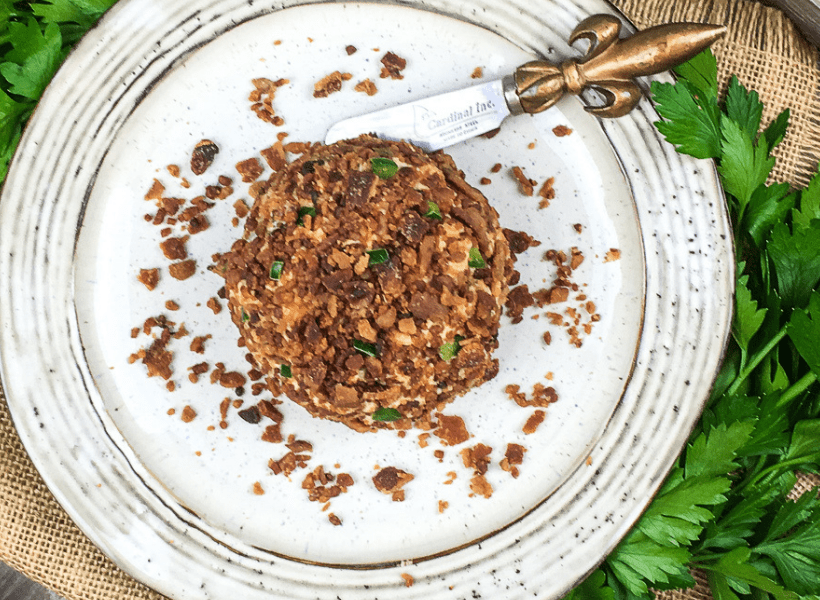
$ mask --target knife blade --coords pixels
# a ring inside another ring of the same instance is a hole
[[[355,137],[363,133],[374,133],[381,139],[396,141],[406,140],[428,152],[447,147],[498,128],[506,117],[524,112],[515,90],[515,83],[511,75],[505,78],[389,108],[339,122],[330,128],[325,139],[326,144]]]
[[[531,61],[517,68],[514,73],[490,82],[418,100],[338,122],[329,129],[325,139],[327,144],[369,133],[386,140],[411,142],[429,153],[496,129],[507,116],[525,113],[538,113],[552,106],[566,93],[577,95],[590,86],[604,95],[605,103],[601,106],[587,106],[586,111],[601,117],[619,117],[630,111],[640,100],[642,93],[634,78],[668,70],[688,60],[705,49],[725,34],[726,27],[693,23],[677,23],[654,26],[624,39],[620,38],[621,22],[617,17],[605,15],[591,15],[577,26],[570,37],[569,45],[580,39],[590,40],[589,48],[581,58],[567,60],[558,65],[542,60]]]

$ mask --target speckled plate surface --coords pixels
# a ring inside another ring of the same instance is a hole
[[[260,439],[265,425],[245,423],[232,405],[224,418],[219,409],[225,397],[250,405],[260,398],[209,384],[207,375],[191,383],[188,368],[202,361],[243,372],[248,368],[226,309],[216,315],[206,304],[222,285],[206,266],[241,233],[233,202],[249,196],[233,165],[271,145],[281,131],[292,141],[316,141],[338,119],[473,83],[477,66],[487,81],[538,55],[557,60],[576,53],[564,43],[580,19],[612,8],[595,1],[486,2],[457,0],[395,4],[123,0],[80,45],[51,84],[25,135],[0,201],[0,343],[3,383],[20,437],[52,491],[81,529],[126,571],[172,598],[364,598],[559,597],[597,564],[625,533],[656,491],[702,409],[729,333],[734,272],[728,219],[712,165],[679,156],[658,137],[648,100],[626,118],[602,123],[590,117],[574,98],[541,115],[508,120],[495,138],[472,140],[449,150],[470,181],[489,197],[504,227],[525,231],[543,243],[519,256],[521,279],[532,291],[550,287],[556,267],[541,258],[547,249],[582,251],[585,260],[572,274],[577,287],[566,302],[526,310],[522,323],[501,325],[498,377],[454,402],[443,412],[462,417],[472,438],[456,448],[418,439],[421,432],[358,434],[341,425],[312,419],[300,407],[284,402],[282,432],[313,443],[307,467],[286,478],[267,468],[288,449]],[[189,200],[203,193],[221,174],[233,178],[234,193],[206,212],[210,227],[187,242],[197,272],[184,282],[173,279],[159,247],[161,229],[145,220],[157,207],[143,199],[155,178],[166,187],[166,195]],[[172,342],[175,391],[126,358],[153,340],[131,329],[162,313],[190,334]],[[324,510],[300,486],[306,473],[318,466],[351,475],[355,483]],[[503,391],[513,383],[529,394],[538,383],[554,387],[559,397],[533,435],[521,430],[535,409],[516,406]],[[280,127],[257,119],[247,98],[255,78],[288,79],[272,104],[285,121]],[[459,451],[480,442],[492,447],[489,499],[473,491]],[[403,503],[377,492],[370,478],[385,465],[413,473]],[[520,192],[508,169],[516,164],[540,185],[553,176],[555,197],[546,208]],[[203,137],[216,141],[221,153],[202,177],[189,172],[190,150]],[[340,92],[323,99],[312,98],[313,84],[335,69],[353,75]],[[408,60],[404,80],[381,79],[379,60],[389,49]],[[499,465],[509,442],[528,448],[516,479]],[[160,267],[160,284],[151,292],[135,279],[140,268]],[[353,85],[368,77],[380,90],[373,97],[354,91]],[[188,349],[192,338],[209,334],[202,355]],[[185,405],[197,412],[189,424],[179,419]],[[570,342],[575,318],[580,348]],[[553,133],[558,125],[573,130],[564,137]]]

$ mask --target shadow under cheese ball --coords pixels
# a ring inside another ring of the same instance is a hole
[[[513,263],[497,214],[482,194],[466,183],[450,156],[442,153],[427,154],[410,144],[364,136],[326,146],[317,145],[273,175],[258,194],[242,236],[220,260],[232,318],[273,394],[283,393],[318,417],[339,421],[359,431],[429,425],[433,410],[498,374],[498,361],[492,357]]]

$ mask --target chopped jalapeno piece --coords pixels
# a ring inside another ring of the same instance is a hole
[[[291,366],[286,364],[282,364],[281,366],[280,364],[280,375],[285,378],[292,378],[292,371]]]
[[[424,216],[430,218],[439,220],[443,220],[439,207],[435,202],[429,201],[427,203],[428,209]]]
[[[284,264],[283,261],[276,261],[272,263],[269,274],[270,279],[275,280],[280,280],[282,273]]]
[[[367,356],[378,357],[379,353],[375,345],[355,339],[354,338],[353,345],[354,349],[363,354]]]
[[[250,320],[250,316],[245,310],[243,306],[241,309],[241,319],[243,323],[247,322]]]
[[[304,226],[303,216],[308,215],[312,217],[316,216],[316,211],[315,207],[311,206],[303,206],[298,209],[298,217],[296,222],[298,226]]]
[[[388,158],[378,157],[370,158],[372,172],[382,179],[387,179],[395,175],[398,170],[398,165],[392,160]]]
[[[468,266],[472,268],[486,268],[486,262],[483,258],[478,248],[474,247],[470,249],[468,259]]]
[[[378,265],[387,262],[389,259],[389,255],[386,249],[380,248],[378,249],[370,250],[366,251],[369,256],[369,261],[368,266]]]
[[[371,418],[375,421],[394,421],[402,418],[401,414],[397,409],[381,407],[372,414]]]

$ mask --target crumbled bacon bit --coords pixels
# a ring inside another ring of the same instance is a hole
[[[166,168],[171,176],[172,176],[176,178],[179,177],[180,173],[180,169],[178,165],[170,164],[166,166]]]
[[[196,175],[202,175],[208,168],[212,164],[215,157],[219,150],[218,146],[213,142],[207,139],[203,139],[195,145],[192,155],[190,164],[192,172]]]
[[[268,148],[261,150],[260,153],[266,161],[270,168],[275,172],[276,172],[283,168],[287,163],[285,154],[285,150],[280,139],[274,145]]]
[[[593,461],[592,460],[592,455],[588,456],[585,462],[587,466],[591,466]]]
[[[149,291],[153,291],[156,287],[159,281],[159,272],[157,268],[151,269],[141,269],[137,278],[140,282],[144,284]]]
[[[448,502],[443,500],[439,500],[438,503],[438,511],[440,514],[444,512],[449,506]]]
[[[476,474],[486,474],[490,461],[490,456],[492,448],[481,443],[477,443],[473,448],[464,448],[461,452],[462,460],[465,467],[473,469]]]
[[[550,345],[551,343],[551,333],[548,331],[543,334],[543,338],[546,345]]]
[[[342,525],[342,521],[338,516],[333,513],[329,513],[328,518],[331,524],[335,526],[340,526]]]
[[[488,185],[492,183],[492,181],[491,179],[486,177],[482,177],[479,182],[483,185]]]
[[[424,448],[428,446],[428,441],[427,441],[431,434],[426,432],[424,433],[419,434],[418,439],[419,446],[420,448]]]
[[[439,413],[437,416],[438,425],[433,433],[438,437],[447,445],[453,446],[463,442],[470,438],[462,418],[458,416],[447,416]]]
[[[183,408],[181,417],[182,421],[186,423],[190,423],[196,418],[197,414],[191,406],[187,405]]]
[[[612,248],[606,253],[605,257],[604,262],[609,262],[614,261],[620,259],[620,250],[618,249]]]
[[[533,196],[534,192],[534,187],[532,183],[525,175],[520,166],[514,166],[510,171],[519,184],[519,189],[521,193],[527,196]]]
[[[407,61],[389,50],[381,59],[383,66],[380,76],[381,78],[385,78],[389,77],[398,80],[403,79],[402,71],[406,68]]]
[[[494,173],[498,173],[501,169],[502,167],[501,163],[496,163],[491,167],[490,172]]]
[[[357,48],[353,45],[346,45],[345,49],[348,55],[351,55],[357,52]]]
[[[242,373],[235,371],[220,373],[219,382],[222,387],[229,388],[236,388],[242,386],[246,383],[246,378]]]
[[[160,247],[165,257],[170,260],[182,260],[187,258],[187,251],[185,245],[189,237],[185,236],[181,238],[167,238],[160,243]]]
[[[181,262],[173,263],[169,266],[169,272],[174,279],[183,280],[187,279],[196,273],[196,261],[192,259],[189,259]]]
[[[402,573],[401,576],[405,581],[405,586],[407,587],[411,587],[414,583],[414,579],[411,575],[406,573]]]
[[[236,214],[238,218],[242,219],[246,217],[250,213],[250,209],[244,200],[240,199],[235,202],[233,206]]]
[[[507,315],[511,318],[513,323],[519,323],[523,318],[522,316],[524,309],[533,305],[535,301],[526,284],[522,284],[514,288],[509,292],[505,306],[507,310]]]
[[[206,306],[212,310],[214,314],[218,314],[222,311],[222,307],[217,298],[212,297],[207,301]]]
[[[536,142],[534,141],[532,142],[530,142],[527,147],[531,150],[536,148]]]
[[[577,223],[573,225],[573,229],[578,233],[582,233],[583,227],[583,225],[579,223]]]
[[[437,449],[433,453],[440,463],[442,463],[444,458],[445,454],[443,450]]]
[[[164,193],[165,189],[164,185],[157,179],[153,179],[152,184],[148,191],[145,195],[145,200],[161,200]]]
[[[536,410],[527,420],[522,430],[526,434],[533,434],[544,420],[546,413],[542,410]]]
[[[539,209],[548,208],[551,200],[555,198],[554,181],[554,177],[548,177],[539,190],[538,194],[542,199],[539,203]]]
[[[255,88],[250,94],[248,99],[252,103],[251,109],[257,116],[260,119],[276,126],[280,126],[284,124],[284,119],[276,114],[273,105],[276,90],[280,87],[289,83],[289,80],[281,78],[275,81],[265,78],[254,78],[252,82]]]
[[[355,85],[354,90],[358,92],[362,92],[367,94],[369,96],[374,96],[378,91],[378,89],[374,82],[367,78]]]
[[[342,87],[342,82],[349,79],[353,76],[348,73],[342,73],[339,71],[334,71],[314,84],[314,90],[313,94],[314,98],[324,98],[333,93],[340,91]]]
[[[471,78],[476,79],[483,77],[483,69],[481,66],[477,66],[473,71],[471,74]]]
[[[203,354],[205,349],[204,346],[205,342],[212,337],[211,334],[209,334],[202,336],[198,336],[193,339],[190,345],[190,350],[195,353]]]
[[[139,327],[135,327],[131,329],[131,338],[137,338],[139,334],[140,330],[140,328]]]
[[[173,416],[176,412],[177,411],[173,408],[169,408],[166,414],[170,416]]]
[[[174,392],[176,388],[176,384],[172,381],[168,381],[166,384],[166,389],[170,392]]]
[[[402,488],[408,483],[414,479],[413,475],[395,467],[390,466],[380,470],[372,479],[376,489],[385,494],[392,495],[393,501],[404,501],[404,491]]]
[[[487,499],[491,497],[494,490],[491,484],[486,479],[484,475],[476,474],[470,479],[470,488],[473,493],[480,495]]]
[[[253,493],[256,495],[264,495],[265,492],[262,486],[259,482],[255,482],[253,485]]]
[[[180,307],[178,303],[173,300],[169,300],[165,302],[165,306],[167,310],[171,311],[175,311],[179,310]]]
[[[278,423],[271,425],[267,425],[261,437],[262,441],[273,443],[281,443],[283,439],[281,432],[281,427]]]
[[[517,478],[520,475],[517,466],[523,463],[524,454],[527,450],[522,445],[511,443],[506,446],[505,458],[500,461],[500,466],[502,470],[511,474],[513,478]]]
[[[552,131],[558,137],[564,137],[569,135],[574,131],[567,126],[561,125],[557,125],[559,126],[554,127]]]
[[[238,162],[235,166],[242,178],[242,182],[249,183],[255,181],[263,173],[264,169],[258,159],[253,157],[246,160]]]

